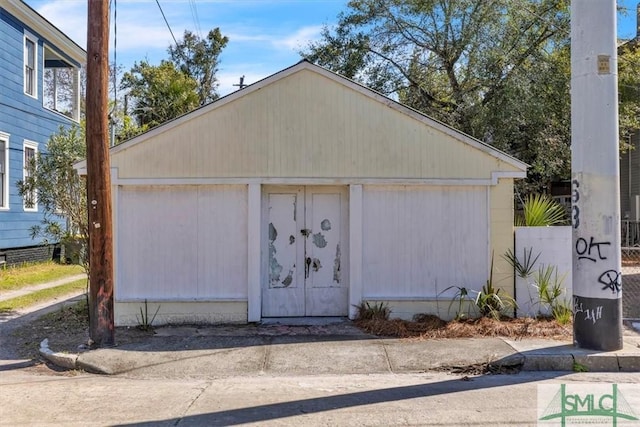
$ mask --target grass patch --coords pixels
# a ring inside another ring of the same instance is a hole
[[[0,313],[13,311],[53,299],[77,291],[82,291],[86,290],[87,283],[87,279],[82,279],[63,285],[51,288],[44,289],[22,296],[3,301],[0,301]]]
[[[47,262],[28,264],[18,266],[0,267],[0,291],[19,289],[26,286],[35,285],[45,283],[85,272],[81,265],[71,265],[59,264],[52,261]]]

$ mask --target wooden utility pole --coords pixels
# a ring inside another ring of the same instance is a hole
[[[86,109],[87,179],[87,197],[89,240],[89,295],[90,337],[95,347],[114,346],[113,282],[113,247],[112,224],[111,191],[108,127],[108,66],[109,0],[88,0],[87,72]]]

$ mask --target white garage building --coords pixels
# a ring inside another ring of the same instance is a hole
[[[495,259],[494,282],[513,295],[513,271],[500,255],[513,246],[513,180],[525,176],[527,165],[483,143],[347,79],[304,61],[111,149],[115,248],[115,320],[118,325],[136,324],[136,316],[147,299],[151,313],[160,305],[155,323],[252,322],[268,317],[355,316],[354,305],[364,301],[388,301],[394,316],[405,317],[425,312],[447,317],[451,291],[441,294],[450,285],[480,289],[488,279],[492,253]]]

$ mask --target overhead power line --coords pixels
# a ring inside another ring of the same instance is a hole
[[[175,44],[178,45],[178,43],[170,26],[163,10],[160,4],[159,0],[156,0],[156,4],[158,5],[159,9],[173,39]]]

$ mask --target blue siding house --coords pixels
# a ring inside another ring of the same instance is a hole
[[[37,195],[20,196],[15,183],[29,173],[24,165],[39,152],[45,152],[48,139],[62,126],[68,126],[78,123],[80,118],[80,69],[86,58],[86,52],[47,20],[21,0],[1,0],[0,5],[0,264],[6,263],[11,264],[51,257],[51,251],[29,236],[31,227],[40,223],[43,216],[38,206]]]

